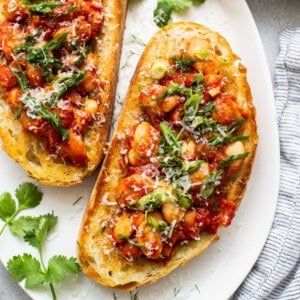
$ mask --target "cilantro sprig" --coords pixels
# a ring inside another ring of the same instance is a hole
[[[18,214],[24,210],[35,207],[39,205],[42,199],[42,193],[34,183],[26,182],[19,185],[15,191],[15,195],[17,199],[17,202],[13,199],[10,193],[5,192],[0,195],[0,219],[5,222],[0,231],[0,235],[2,234],[7,226],[13,224]]]
[[[48,284],[50,288],[53,300],[57,300],[54,284],[64,281],[68,275],[77,274],[80,272],[80,267],[76,261],[75,257],[68,258],[62,255],[56,255],[50,258],[46,266],[43,257],[43,248],[48,234],[54,227],[57,223],[58,218],[53,213],[37,216],[38,217],[26,216],[16,217],[20,212],[26,209],[33,208],[39,205],[42,199],[42,193],[37,186],[30,182],[26,182],[19,185],[15,192],[16,200],[14,200],[10,193],[5,192],[0,195],[0,219],[5,222],[0,232],[0,236],[8,225],[12,234],[22,239],[31,246],[38,249],[39,259],[35,258],[31,254],[25,253],[21,255],[13,256],[8,262],[7,267],[8,271],[12,278],[18,282],[25,281],[25,288],[33,288],[43,284]]]
[[[68,258],[62,255],[56,255],[50,258],[46,267],[43,257],[43,248],[47,235],[57,223],[57,218],[53,213],[36,217],[25,217],[21,219],[11,228],[11,232],[20,237],[30,245],[38,250],[39,256],[39,260],[27,253],[15,256],[9,260],[7,265],[8,271],[14,280],[20,282],[24,280],[26,288],[33,288],[43,284],[49,284],[53,300],[56,299],[56,293],[54,288],[54,284],[65,280],[68,275],[77,274],[80,272],[80,268],[74,257]]]
[[[178,12],[184,12],[188,10],[193,4],[196,5],[202,4],[206,1],[204,0],[158,0],[157,5],[154,11],[154,20],[155,24],[159,27],[163,27],[169,23],[171,19],[171,15],[173,11]]]

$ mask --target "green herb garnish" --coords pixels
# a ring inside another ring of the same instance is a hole
[[[54,92],[51,94],[50,98],[47,102],[48,106],[53,106],[55,102],[59,100],[66,92],[75,87],[79,85],[83,80],[86,74],[86,72],[79,72],[81,73],[70,74],[66,74],[60,75],[60,77],[54,82],[53,87]]]
[[[161,231],[165,230],[166,229],[168,225],[165,221],[161,220],[158,220],[151,216],[149,216],[147,215],[146,221],[147,219],[147,224],[148,224],[156,230]]]
[[[43,2],[35,4],[26,4],[27,1],[23,1],[26,3],[22,3],[30,10],[30,12],[38,14],[48,14],[52,12],[53,8],[57,7],[62,5],[63,3],[58,1],[56,2]]]
[[[159,27],[163,27],[169,23],[171,19],[171,15],[173,11],[178,12],[183,12],[188,10],[192,5],[193,4],[197,5],[201,4],[205,2],[205,0],[158,0],[157,5],[154,11],[154,20],[155,24]]]
[[[0,219],[5,222],[3,226],[0,231],[0,236],[8,225],[12,224],[18,214],[22,211],[31,208],[33,208],[39,205],[42,199],[42,193],[35,184],[28,182],[19,185],[15,191],[15,195],[17,199],[17,202],[13,199],[10,193],[6,192],[0,195]]]
[[[171,61],[172,60],[174,64],[176,69],[180,69],[183,72],[188,72],[191,70],[192,66],[195,62],[195,60],[190,56],[186,54],[183,53],[182,52],[180,57],[171,57]]]
[[[53,113],[49,112],[46,108],[40,105],[35,98],[25,94],[23,94],[21,98],[21,100],[29,109],[31,114],[42,117],[44,119],[49,121],[58,133],[59,133],[63,140],[68,140],[69,136],[68,130],[63,127],[60,117],[55,113]]]
[[[214,137],[210,139],[209,139],[208,143],[212,146],[217,147],[219,147],[227,143],[229,143],[237,141],[247,140],[250,137],[246,136],[223,136],[219,135],[221,136]]]
[[[217,186],[221,183],[220,181],[223,171],[221,170],[217,170],[219,171],[214,171],[210,173],[206,179],[202,182],[200,191],[200,195],[201,197],[206,199],[211,196],[214,192]]]
[[[228,166],[231,162],[241,159],[246,158],[249,154],[249,152],[244,152],[246,153],[236,155],[232,155],[227,157],[220,163],[220,167],[223,168]]]
[[[43,284],[48,284],[50,288],[53,300],[57,300],[54,288],[54,284],[63,281],[68,275],[80,273],[80,268],[75,257],[67,258],[61,255],[53,256],[48,262],[47,267],[43,260],[43,247],[48,233],[57,223],[57,218],[53,213],[34,217],[28,216],[16,217],[20,212],[26,209],[33,208],[39,205],[42,199],[42,194],[36,185],[32,183],[26,182],[19,185],[15,192],[16,202],[8,192],[0,194],[0,219],[5,222],[0,232],[0,236],[8,225],[10,232],[16,236],[22,239],[30,245],[38,250],[39,256],[39,260],[34,257],[30,254],[25,253],[21,255],[14,256],[8,261],[7,266],[8,271],[12,278],[18,282],[25,281],[25,288],[34,288]]]

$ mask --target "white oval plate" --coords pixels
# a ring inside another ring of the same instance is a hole
[[[245,1],[239,0],[207,0],[205,4],[191,9],[188,13],[173,16],[173,20],[188,20],[201,23],[221,33],[229,42],[234,50],[241,58],[243,63],[248,69],[248,78],[257,112],[258,131],[260,138],[252,174],[248,185],[247,192],[231,227],[220,231],[220,241],[211,247],[202,255],[194,259],[185,266],[176,270],[155,284],[138,289],[139,300],[162,299],[169,300],[176,296],[176,299],[228,299],[242,282],[254,264],[264,244],[273,220],[277,199],[279,176],[279,148],[272,85],[261,41],[253,19]],[[53,211],[59,218],[58,224],[46,242],[45,251],[45,260],[55,254],[62,254],[68,256],[76,256],[76,241],[81,219],[95,179],[96,174],[88,179],[80,186],[68,188],[55,188],[40,186],[45,196],[40,206],[23,214],[39,215]],[[129,3],[117,94],[115,114],[116,119],[138,59],[143,49],[143,43],[147,43],[157,29],[152,20],[156,1],[136,0]],[[93,282],[82,274],[56,286],[58,298],[66,300],[76,299],[99,300],[114,299],[113,292],[118,300],[131,298],[128,293],[103,287]],[[0,192],[8,191],[13,193],[18,184],[29,180],[21,168],[0,150],[0,167],[1,173]],[[14,237],[7,231],[0,237],[1,249],[0,257],[4,264],[14,255],[30,252],[37,256],[37,252],[22,241]],[[33,298],[40,300],[52,299],[48,287],[38,289],[25,291]],[[79,197],[83,198],[74,204]]]

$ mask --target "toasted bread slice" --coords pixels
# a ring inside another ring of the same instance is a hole
[[[96,42],[95,52],[98,78],[101,83],[101,87],[96,97],[99,102],[98,110],[96,114],[97,118],[90,123],[88,128],[84,135],[84,142],[88,159],[88,163],[83,167],[78,167],[66,162],[61,159],[57,159],[54,155],[50,155],[40,139],[22,128],[20,122],[10,108],[4,98],[4,93],[0,98],[0,136],[2,140],[2,148],[8,155],[22,166],[29,176],[46,185],[61,186],[69,186],[81,183],[84,178],[93,172],[103,158],[105,145],[109,135],[113,109],[119,62],[125,18],[127,1],[123,0],[103,0],[104,23],[99,36]],[[3,14],[0,19],[4,20]]]
[[[219,238],[216,234],[203,231],[198,239],[189,242],[185,244],[177,244],[174,249],[173,255],[165,261],[148,259],[144,256],[129,261],[122,256],[116,247],[116,240],[112,238],[112,230],[108,229],[111,220],[117,218],[122,210],[122,206],[118,202],[118,197],[122,197],[117,192],[121,178],[125,176],[126,168],[123,161],[124,149],[132,130],[144,121],[151,122],[140,102],[139,96],[142,89],[157,83],[157,79],[153,79],[151,68],[157,60],[169,58],[180,53],[185,53],[185,45],[189,44],[192,39],[209,42],[212,49],[220,61],[219,73],[227,79],[223,88],[225,93],[233,93],[239,106],[245,113],[247,117],[243,125],[239,130],[238,135],[249,136],[242,144],[249,155],[244,159],[238,170],[226,183],[227,199],[238,206],[242,199],[250,173],[258,138],[256,133],[255,110],[253,106],[250,90],[246,77],[246,69],[242,65],[238,56],[234,54],[227,41],[219,34],[199,24],[188,22],[180,22],[171,24],[157,32],[146,47],[141,57],[130,85],[109,149],[87,207],[79,234],[78,247],[78,256],[83,272],[100,284],[129,291],[141,285],[152,283],[165,276],[176,268],[185,264],[194,257],[200,254]]]

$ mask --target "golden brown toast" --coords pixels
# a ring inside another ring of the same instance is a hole
[[[46,185],[61,186],[68,186],[78,184],[88,175],[92,173],[99,164],[103,158],[105,145],[109,135],[112,116],[119,63],[120,54],[122,46],[122,40],[125,18],[127,1],[123,0],[103,0],[104,23],[99,37],[96,42],[97,72],[102,85],[97,96],[99,103],[96,119],[90,123],[88,128],[84,135],[84,142],[87,152],[88,162],[86,166],[82,167],[74,166],[50,155],[43,145],[40,139],[30,133],[24,131],[19,121],[4,99],[4,94],[0,99],[0,136],[2,140],[2,148],[8,155],[22,166],[29,176]],[[0,19],[3,20],[3,14]]]
[[[81,226],[78,243],[78,256],[83,272],[100,284],[126,290],[131,290],[142,285],[152,283],[165,276],[177,267],[182,266],[209,247],[214,242],[218,240],[217,234],[213,234],[203,231],[197,240],[190,241],[183,245],[176,245],[173,255],[165,261],[148,259],[144,256],[130,261],[124,258],[116,248],[116,241],[112,237],[112,231],[108,229],[111,220],[118,218],[123,208],[118,204],[118,197],[122,197],[117,192],[121,178],[125,177],[126,169],[121,162],[128,136],[133,128],[145,121],[153,123],[146,114],[139,98],[142,89],[158,82],[150,76],[152,67],[157,60],[169,58],[180,53],[191,39],[204,39],[210,43],[211,48],[220,61],[219,74],[226,78],[226,82],[223,87],[225,93],[231,93],[235,95],[238,106],[248,116],[237,134],[249,137],[242,142],[245,149],[249,154],[244,159],[238,170],[226,183],[227,199],[238,206],[244,194],[249,177],[258,139],[256,131],[255,112],[252,102],[251,92],[246,77],[246,68],[241,64],[238,56],[234,54],[227,41],[219,34],[199,24],[188,22],[172,23],[158,31],[148,44],[141,57],[132,80],[107,154],[87,207]]]

